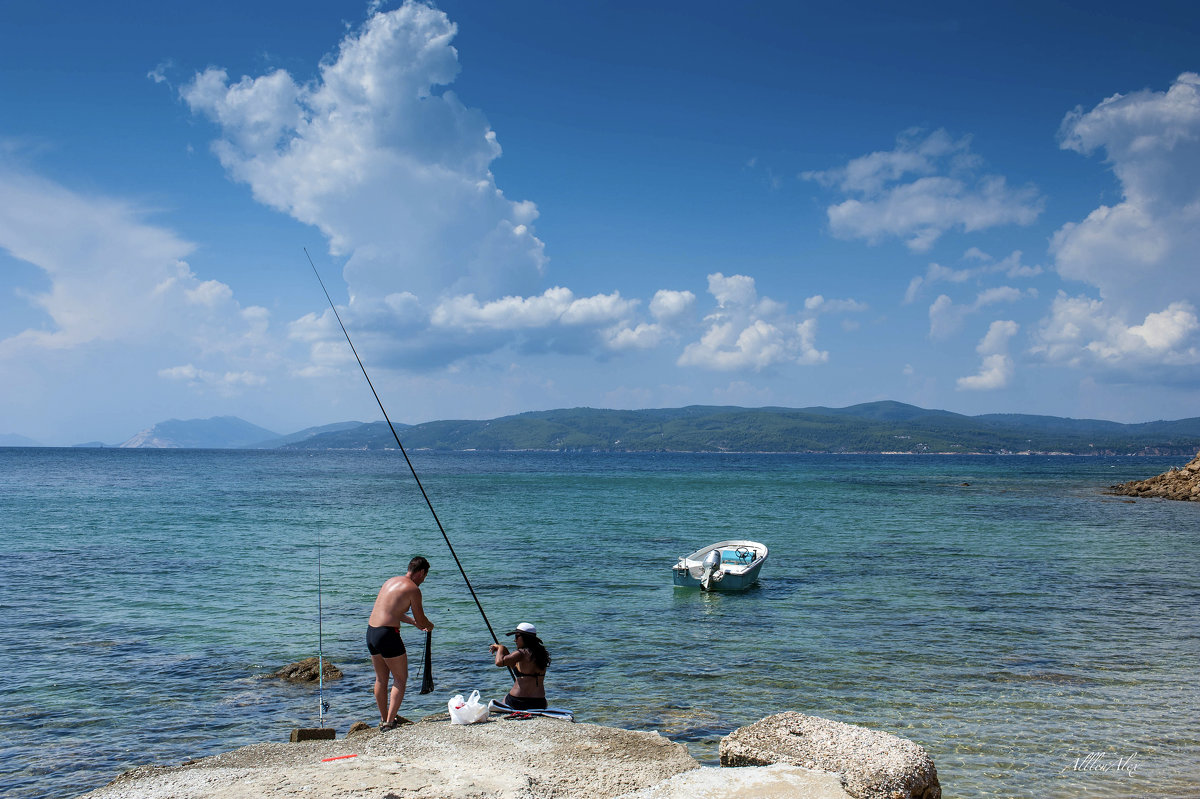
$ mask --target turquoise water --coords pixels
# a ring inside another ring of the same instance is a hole
[[[539,625],[555,659],[547,686],[553,704],[572,707],[582,721],[661,731],[714,763],[720,736],[774,712],[794,710],[895,732],[928,748],[947,797],[1185,797],[1200,792],[1200,504],[1115,499],[1100,493],[1110,483],[1157,474],[1180,460],[1029,457],[509,454],[416,452],[413,461],[497,632],[526,619]],[[433,621],[435,694],[416,694],[421,640],[408,632],[414,679],[402,713],[414,718],[441,710],[454,693],[504,694],[505,674],[490,666],[487,631],[399,453],[0,449],[0,792],[7,796],[70,797],[100,785],[134,764],[170,764],[263,740],[285,740],[292,727],[318,724],[317,691],[261,679],[260,675],[318,651],[317,564],[320,545],[323,648],[347,677],[326,687],[328,727],[376,719],[363,638],[366,616],[379,584],[419,552],[434,562],[424,602]],[[762,540],[772,549],[759,586],[739,596],[673,589],[669,568],[679,556],[713,541],[736,536]]]

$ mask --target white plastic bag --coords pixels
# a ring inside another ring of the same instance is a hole
[[[479,690],[474,690],[468,699],[464,701],[462,694],[456,695],[449,700],[448,707],[452,724],[463,725],[471,724],[487,720],[489,716],[489,708],[479,702]]]

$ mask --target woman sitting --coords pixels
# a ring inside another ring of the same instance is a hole
[[[514,649],[511,653],[506,646],[496,643],[489,645],[497,667],[508,667],[514,672],[515,680],[512,688],[503,701],[507,705],[517,710],[542,709],[547,708],[544,685],[544,677],[551,660],[551,656],[537,635],[536,627],[529,623],[522,623],[506,635],[514,635]]]

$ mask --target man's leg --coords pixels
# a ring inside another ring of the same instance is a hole
[[[392,685],[385,723],[389,724],[393,722],[397,716],[405,694],[407,678],[407,665],[408,661],[407,654],[395,657],[383,659],[386,669],[392,674]],[[382,708],[382,693],[378,693],[377,702]],[[386,687],[386,676],[383,683]],[[377,687],[379,682],[377,677]]]
[[[372,662],[375,673],[375,679],[373,691],[379,711],[381,723],[387,723],[388,699],[388,681],[390,673],[386,660],[380,655],[372,655]]]

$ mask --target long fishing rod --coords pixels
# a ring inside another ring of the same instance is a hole
[[[457,565],[494,642],[499,644],[498,639],[475,592],[423,485],[390,419],[341,318],[306,247],[304,251],[352,351],[403,456],[417,485],[420,490],[453,558]],[[509,672],[513,675],[513,669],[509,668]]]
[[[318,577],[318,632],[319,636],[318,647],[319,698],[319,712],[320,726],[324,726],[323,718],[324,712],[328,709],[328,705],[323,696],[323,642],[321,572],[321,549],[320,532],[318,528],[317,553]]]

